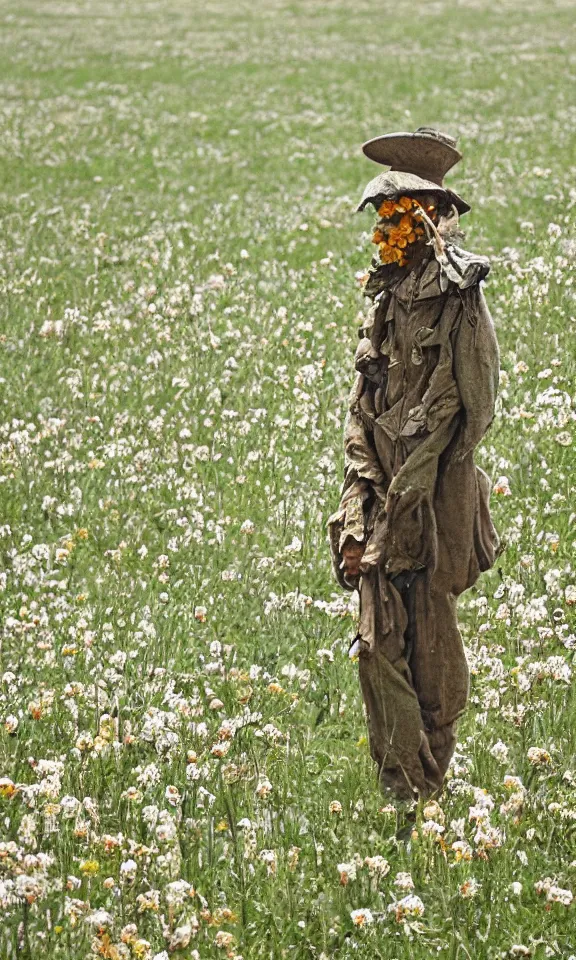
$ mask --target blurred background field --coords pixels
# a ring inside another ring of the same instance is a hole
[[[572,671],[576,646],[575,367],[576,45],[573,2],[310,2],[8,2],[0,0],[0,353],[0,693],[0,953],[7,958],[245,958],[576,958],[576,714]],[[371,214],[353,214],[364,184],[379,170],[359,150],[372,135],[431,124],[459,137],[464,160],[447,179],[471,204],[465,246],[493,260],[486,291],[500,340],[502,373],[497,417],[476,458],[494,481],[493,514],[506,545],[498,564],[460,603],[472,678],[471,700],[444,795],[438,805],[419,810],[410,842],[396,841],[397,813],[379,792],[367,746],[356,664],[346,656],[357,608],[332,578],[324,523],[339,501],[342,432],[362,301],[355,274],[369,265]]]

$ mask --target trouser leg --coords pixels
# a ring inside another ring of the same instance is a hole
[[[405,662],[391,663],[379,648],[368,654],[361,650],[359,656],[359,674],[362,693],[367,712],[369,740],[372,759],[377,763],[380,782],[384,788],[389,788],[398,798],[411,799],[418,793],[426,793],[426,776],[420,756],[422,733],[421,716],[417,699],[408,679],[408,671]]]
[[[427,797],[440,790],[456,744],[455,723],[465,708],[468,695],[469,674],[456,617],[456,601],[450,594],[431,587],[426,574],[422,572],[412,580],[396,578],[394,582],[387,580],[380,588],[380,599],[391,610],[404,610],[405,616],[392,616],[386,624],[375,618],[375,643],[370,651],[361,646],[359,657],[359,678],[367,715],[371,756],[377,764],[381,786],[400,798]]]
[[[421,577],[414,582],[407,599],[408,619],[407,644],[410,648],[409,662],[413,684],[420,706],[423,724],[431,751],[443,778],[449,765],[456,744],[455,723],[466,707],[469,689],[469,673],[462,640],[458,627],[456,599],[449,593],[438,589]]]
[[[375,642],[370,650],[361,645],[359,655],[359,676],[362,694],[366,708],[371,756],[378,766],[379,778],[382,789],[401,799],[412,799],[418,796],[429,796],[441,787],[442,774],[432,754],[424,728],[419,700],[413,685],[411,670],[406,657],[410,643],[405,634],[406,617],[397,615],[403,608],[401,594],[389,580],[382,582],[376,574],[372,590],[379,583],[380,601],[390,609],[396,610],[397,614],[384,623],[375,618]]]

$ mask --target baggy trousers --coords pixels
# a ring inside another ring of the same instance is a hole
[[[433,579],[424,571],[405,578],[398,577],[388,581],[387,589],[398,594],[406,612],[407,622],[402,638],[379,634],[371,650],[361,642],[359,656],[359,680],[366,709],[371,758],[378,764],[379,781],[384,793],[390,792],[398,799],[427,798],[440,791],[456,743],[455,722],[465,709],[469,691],[469,672],[457,620],[455,596],[436,587]]]

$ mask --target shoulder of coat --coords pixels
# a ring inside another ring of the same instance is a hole
[[[465,249],[455,244],[446,244],[450,249],[458,260],[472,268],[476,267],[479,275],[478,281],[485,278],[491,269],[491,262],[488,257]]]
[[[484,280],[490,269],[490,263],[487,257],[471,253],[451,243],[445,243],[442,250],[435,253],[440,266],[441,273],[456,284],[460,291],[472,288],[479,288],[480,281]]]

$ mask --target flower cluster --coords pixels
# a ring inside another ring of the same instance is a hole
[[[417,212],[421,206],[418,200],[408,196],[402,196],[395,200],[385,200],[378,210],[379,219],[372,238],[372,242],[378,245],[380,258],[383,263],[396,263],[400,266],[404,266],[407,261],[407,248],[424,235],[424,229],[421,215]],[[427,208],[428,215],[433,219],[436,212],[434,205],[430,203]]]

